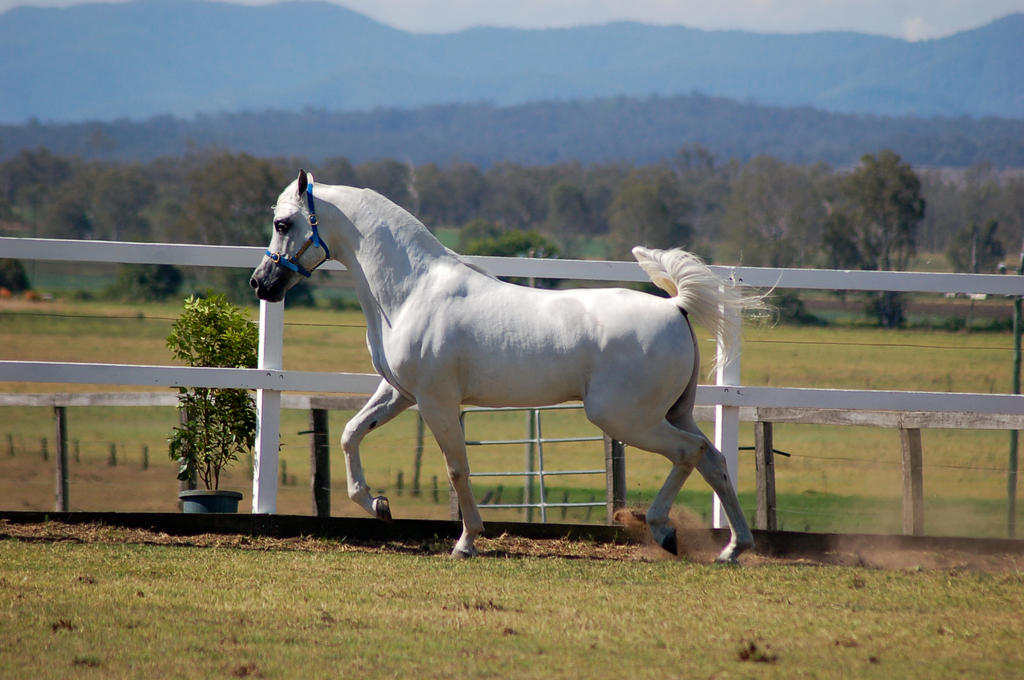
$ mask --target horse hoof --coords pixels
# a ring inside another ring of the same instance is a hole
[[[453,559],[468,559],[476,557],[479,554],[474,546],[468,549],[464,549],[456,547],[452,552],[450,556]]]
[[[737,557],[733,555],[725,556],[720,555],[716,559],[714,564],[719,565],[733,567],[737,567],[741,566],[739,561]]]
[[[377,519],[387,522],[393,522],[388,499],[386,497],[380,496],[374,498],[373,505],[375,513]]]
[[[673,529],[659,541],[659,545],[665,550],[673,555],[677,555],[679,554],[678,550],[677,537],[676,531]]]

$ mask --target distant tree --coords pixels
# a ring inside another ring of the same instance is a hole
[[[1015,252],[1018,248],[1024,231],[1024,176],[1017,175],[1006,178],[1001,184],[1001,190],[995,205],[995,216],[999,221],[1002,240],[1008,249]]]
[[[925,252],[942,252],[946,251],[954,236],[964,225],[971,223],[972,219],[965,217],[963,186],[957,179],[941,169],[926,169],[919,172],[921,183],[921,195],[926,198],[928,208],[918,230],[917,240],[919,249]]]
[[[451,196],[451,213],[446,221],[449,224],[459,224],[480,216],[487,192],[487,182],[483,173],[476,165],[464,162],[453,162],[450,166],[444,169],[446,184]]]
[[[825,267],[832,269],[863,269],[864,263],[849,213],[832,209],[830,204],[822,237],[824,252],[826,260]]]
[[[547,211],[547,200],[548,188],[533,169],[527,168],[511,163],[499,163],[489,168],[485,175],[488,187],[482,212],[484,216],[499,223],[509,229],[528,229],[543,222]]]
[[[547,231],[564,237],[574,237],[592,232],[593,220],[583,192],[577,185],[563,181],[554,185],[548,193],[548,208],[546,222]]]
[[[73,181],[67,181],[60,192],[53,192],[44,200],[39,200],[39,206],[33,212],[35,217],[36,233],[41,236],[54,238],[77,239],[96,239],[96,227],[90,204],[89,186]],[[37,190],[42,188],[37,186]]]
[[[628,176],[632,169],[628,164],[616,162],[593,165],[586,168],[584,175],[579,183],[584,194],[584,199],[589,210],[592,222],[589,233],[596,236],[609,233],[610,227],[608,221],[611,206],[617,192],[619,184]]]
[[[775,267],[807,266],[818,252],[825,215],[824,203],[815,184],[815,177],[820,171],[787,164],[770,157],[760,156],[745,165],[733,184],[727,203],[723,221],[732,249],[745,264]]]
[[[681,148],[677,153],[674,160],[674,166],[681,175],[704,175],[714,170],[717,164],[716,157],[710,149],[700,144],[692,144]]]
[[[175,220],[172,228],[172,241],[220,245],[267,245],[272,219],[271,208],[288,180],[271,162],[244,154],[216,153],[189,160],[192,166],[184,177],[184,191],[174,199],[181,202],[164,208]],[[236,303],[251,303],[254,298],[248,284],[248,274],[232,268],[216,268],[204,273],[206,284]]]
[[[1006,253],[1004,247],[997,237],[999,223],[994,220],[989,220],[984,227],[980,227],[975,223],[962,230],[954,237],[947,251],[947,255],[956,272],[977,273],[994,273],[998,264]]]
[[[336,185],[354,186],[358,184],[359,180],[357,171],[348,159],[341,157],[333,157],[327,159],[315,168],[314,173],[315,180],[329,184]]]
[[[150,225],[145,212],[155,193],[155,186],[139,165],[120,166],[105,166],[96,170],[93,176],[89,204],[89,210],[95,235],[100,238],[112,240],[143,240],[150,232]]]
[[[465,254],[486,254],[484,253],[471,253],[470,250],[478,247],[477,244],[483,241],[495,241],[502,234],[502,229],[496,224],[488,219],[478,218],[468,222],[462,226],[459,237],[458,248],[459,252]]]
[[[467,255],[481,255],[509,257],[556,258],[559,252],[557,245],[540,234],[534,231],[509,230],[500,233],[495,236],[480,238],[470,242],[463,253]],[[538,279],[532,282],[535,287],[546,288],[553,288],[557,286],[557,279]],[[509,281],[522,285],[528,282],[524,279],[510,277]]]
[[[860,166],[845,178],[841,188],[849,200],[853,211],[854,225],[859,237],[859,244],[867,269],[890,270],[905,270],[915,252],[917,228],[925,213],[925,203],[920,194],[921,183],[911,166],[890,150],[883,150],[876,156],[868,154],[862,157]]]
[[[5,288],[13,293],[17,293],[31,289],[30,283],[23,266],[19,260],[5,258],[0,260],[0,287]]]
[[[313,293],[314,287],[308,279],[304,279],[288,290],[284,303],[286,308],[307,307],[314,307],[316,303]],[[324,271],[323,276],[330,275]]]
[[[52,188],[64,182],[73,175],[75,168],[74,162],[66,157],[54,155],[46,148],[35,150],[23,150],[0,165],[0,196],[15,204],[24,197],[20,192],[37,187],[47,187]]]
[[[483,255],[507,257],[529,257],[546,258],[557,257],[559,251],[556,244],[535,231],[508,230],[495,236],[476,239],[470,242],[464,253],[468,255]]]
[[[616,258],[629,258],[631,248],[637,244],[660,248],[682,247],[686,245],[692,234],[692,229],[685,221],[688,206],[670,170],[658,166],[635,171],[621,183],[609,210],[609,216],[612,256]]]
[[[693,238],[717,242],[726,231],[723,222],[727,202],[735,177],[739,171],[738,161],[720,164],[713,153],[707,148],[698,144],[681,148],[673,161],[673,167],[679,178],[680,187],[689,205],[689,222],[694,230]]]
[[[373,189],[409,211],[414,213],[419,212],[413,184],[411,165],[392,160],[381,160],[361,164],[356,168],[358,179],[358,186]]]
[[[266,245],[272,221],[271,209],[287,180],[279,175],[270,162],[244,154],[218,153],[204,158],[188,174],[185,194],[177,228],[180,241],[222,245]]]
[[[181,270],[175,266],[163,264],[156,265],[142,264],[126,264],[120,266],[117,280],[114,291],[117,296],[124,299],[154,301],[161,301],[177,294],[183,282],[183,276]]]
[[[66,183],[74,176],[80,165],[77,160],[54,155],[46,149],[22,151],[0,165],[0,197],[7,206],[7,212],[16,220],[32,227],[32,236],[78,238],[81,233],[91,233],[82,193],[77,191],[66,191]]]
[[[882,150],[877,156],[869,154],[862,157],[860,166],[843,180],[841,187],[848,204],[850,223],[856,236],[861,268],[875,270],[906,270],[916,249],[916,232],[925,212],[925,202],[920,193],[921,183],[911,166],[890,150]],[[902,303],[899,294],[892,292],[878,293],[873,309],[881,324],[886,327],[896,327],[903,323]]]
[[[454,207],[455,199],[451,192],[451,187],[444,171],[437,164],[429,163],[415,168],[413,174],[413,182],[417,199],[417,216],[426,226],[432,230],[439,226],[446,224],[455,224],[449,219],[455,212]]]

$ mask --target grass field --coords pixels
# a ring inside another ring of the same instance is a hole
[[[211,535],[178,539],[157,533],[89,527],[73,531],[50,525],[25,531],[0,522],[0,677],[13,679],[254,677],[577,678],[999,678],[1019,676],[1024,659],[1019,634],[1024,578],[1015,556],[993,565],[926,555],[898,561],[860,557],[820,561],[744,556],[744,569],[710,567],[698,560],[670,560],[642,545],[607,546],[574,541],[526,543],[506,536],[480,538],[481,559],[449,561],[450,542],[362,546],[346,542]],[[1008,390],[1011,340],[1007,333],[884,332],[859,328],[752,328],[744,335],[744,384],[995,392]],[[901,522],[898,433],[867,428],[778,425],[774,443],[793,457],[776,459],[781,526],[788,530],[897,533]],[[166,458],[166,437],[177,418],[173,408],[69,408],[72,510],[175,510],[175,466]],[[57,302],[0,306],[0,358],[170,364],[164,340],[179,307]],[[924,431],[926,531],[934,535],[1005,536],[1006,432]],[[396,517],[447,518],[447,496],[440,453],[427,437],[419,498],[410,495],[416,434],[415,414],[406,414],[365,440],[364,461],[369,482],[390,495]],[[54,493],[52,455],[44,462],[42,437],[53,437],[53,413],[38,407],[0,410],[0,509],[51,509]],[[299,310],[286,313],[286,368],[369,372],[359,313]],[[284,413],[278,511],[310,513],[307,413]],[[644,506],[661,483],[668,466],[659,456],[632,452],[626,457],[629,503]],[[469,417],[469,438],[519,437],[525,432],[523,413]],[[547,465],[557,469],[602,467],[598,444],[546,446]],[[333,514],[358,515],[347,499],[337,437],[350,413],[333,412]],[[471,449],[474,470],[523,469],[523,449]],[[558,477],[550,495],[580,500],[603,496],[603,479]],[[578,412],[544,415],[545,435],[594,434]],[[711,507],[708,487],[694,477],[679,498],[700,523]],[[745,456],[740,473],[741,502],[753,513],[753,462]],[[2,384],[1,392],[89,390],[85,385]],[[251,485],[242,463],[231,471],[224,486],[244,490],[246,513]],[[498,491],[495,481],[475,481],[477,497]],[[484,518],[519,519],[517,512],[485,510]],[[598,521],[603,517],[572,511],[568,521]],[[501,489],[506,498],[520,492],[514,480]],[[749,426],[744,428],[742,445],[753,444]],[[435,501],[432,478],[442,481]]]
[[[989,392],[1009,391],[1012,341],[1009,333],[956,333],[922,330],[887,331],[847,326],[820,327],[750,326],[745,330],[742,382],[753,385]],[[780,525],[788,530],[898,532],[901,491],[898,432],[870,428],[776,425],[775,446],[793,455],[776,461]],[[172,510],[177,506],[174,467],[166,458],[166,437],[177,420],[174,408],[81,408],[68,410],[69,435],[79,454],[72,464],[71,509]],[[5,301],[0,309],[0,358],[135,363],[172,363],[164,341],[180,306],[58,301],[48,302]],[[931,534],[1005,536],[1007,433],[930,429],[924,432],[926,531]],[[395,515],[410,517],[446,517],[448,512],[443,460],[428,435],[420,480],[424,494],[411,498],[416,428],[415,414],[406,414],[365,440],[364,462],[371,485],[390,494]],[[0,507],[7,510],[53,508],[52,462],[42,462],[42,439],[53,437],[53,413],[43,408],[5,408],[0,416]],[[371,372],[360,313],[301,308],[286,312],[285,365],[289,369]],[[278,507],[281,512],[310,513],[308,437],[296,433],[308,429],[307,413],[286,412],[282,424],[282,478]],[[626,456],[629,502],[646,503],[666,475],[667,463],[658,456],[640,452]],[[526,434],[523,413],[471,416],[466,425],[469,438],[516,438]],[[603,464],[599,444],[562,444],[544,448],[549,469],[600,468]],[[549,499],[580,501],[604,498],[602,477],[554,477]],[[475,471],[523,469],[525,455],[519,446],[470,450]],[[334,514],[355,514],[344,493],[344,468],[335,443],[350,413],[334,412],[332,416]],[[595,435],[579,413],[545,414],[546,436]],[[705,517],[710,507],[708,487],[696,477],[689,482],[680,500]],[[753,513],[753,456],[741,460],[740,488],[745,509]],[[90,390],[88,385],[0,384],[2,392]],[[224,486],[250,492],[244,463],[233,468]],[[564,520],[600,521],[604,511],[571,511]],[[496,481],[481,478],[474,482],[478,497],[498,490]],[[501,489],[505,501],[521,493],[520,482],[505,480]],[[488,511],[484,518],[517,519],[517,511]],[[753,444],[752,428],[743,427],[741,446]],[[707,360],[713,344],[703,335],[700,344]],[[142,470],[143,449],[148,448],[149,470]],[[431,483],[438,477],[439,497],[435,503]],[[108,464],[112,445],[117,455],[117,467]]]
[[[45,526],[28,537],[0,539],[0,677],[13,679],[254,677],[535,678],[1001,678],[1018,677],[1024,658],[1018,631],[1024,584],[1019,567],[989,571],[958,568],[885,570],[780,561],[755,562],[743,569],[717,568],[687,561],[647,559],[638,546],[590,547],[578,555],[560,542],[527,547],[508,539],[483,539],[481,559],[455,562],[431,545],[360,546],[329,541],[203,536],[168,545],[169,537],[95,527],[71,536]],[[12,535],[1,522],[0,535]]]

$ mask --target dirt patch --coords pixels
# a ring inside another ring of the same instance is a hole
[[[242,534],[208,533],[184,536],[149,530],[117,527],[94,523],[64,523],[53,521],[38,523],[19,523],[0,519],[0,538],[51,543],[61,542],[91,544],[129,544],[256,550],[289,550],[315,552],[395,552],[444,555],[452,550],[452,542],[446,539],[397,541],[334,540],[311,537],[280,538]],[[564,539],[537,540],[504,534],[493,538],[480,537],[476,544],[482,555],[496,557],[555,557],[595,559],[641,559],[634,554],[639,546]]]
[[[823,553],[801,553],[778,557],[749,552],[740,557],[741,565],[748,566],[791,564],[847,566],[879,569],[908,570],[951,570],[1024,573],[1024,555],[1009,553],[975,553],[963,550],[911,550],[885,546],[883,540],[875,543],[860,537],[839,541],[837,548]],[[654,560],[677,559],[704,564],[712,564],[721,547],[698,515],[686,509],[674,509],[670,515],[670,522],[676,527],[679,555],[671,555],[653,541],[646,523],[643,509],[633,508],[617,512],[614,519],[629,530],[637,544],[634,548],[639,559]]]
[[[287,550],[323,553],[329,552],[400,553],[447,555],[453,543],[445,539],[426,541],[343,541],[310,537],[279,538],[238,534],[215,533],[181,536],[143,529],[132,529],[96,524],[68,524],[52,521],[41,523],[18,523],[0,519],[0,538],[51,543],[62,542],[89,544],[131,544],[255,550]],[[620,511],[616,519],[627,527],[633,540],[628,543],[608,543],[571,539],[531,539],[505,534],[492,538],[480,537],[477,542],[481,557],[548,558],[635,561],[680,560],[701,564],[711,564],[720,549],[713,536],[695,515],[684,510],[674,512],[671,519],[677,529],[679,555],[671,555],[652,541],[641,510]],[[741,556],[741,565],[748,567],[777,565],[846,566],[880,569],[910,569],[1023,573],[1024,556],[1017,554],[976,554],[958,550],[934,551],[887,549],[869,545],[860,539],[824,554],[806,554],[775,557],[750,552]]]
[[[886,546],[884,541],[872,543],[862,538],[841,539],[838,548],[834,553],[830,553],[825,557],[835,556],[839,563],[870,568],[904,570],[909,569],[1024,573],[1024,555],[1009,553],[976,553],[965,550],[925,550],[903,549]]]

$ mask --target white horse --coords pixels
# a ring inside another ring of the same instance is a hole
[[[645,517],[656,542],[675,553],[676,535],[668,512],[684,482],[695,466],[721,500],[731,528],[731,539],[717,559],[729,563],[752,545],[752,536],[729,479],[725,458],[699,429],[692,416],[700,362],[690,318],[729,340],[735,311],[763,305],[759,296],[742,296],[712,273],[697,257],[681,250],[633,249],[633,254],[655,283],[673,296],[668,299],[625,289],[540,290],[501,282],[445,247],[413,215],[371,190],[313,184],[312,177],[302,170],[274,206],[274,231],[267,253],[249,282],[260,299],[280,302],[288,289],[328,259],[337,259],[351,272],[367,325],[367,342],[374,368],[383,378],[375,393],[347,425],[342,436],[350,498],[376,518],[391,519],[387,498],[371,496],[360,462],[359,445],[365,435],[416,403],[442,451],[463,518],[463,531],[452,552],[453,558],[475,556],[474,540],[484,528],[470,485],[466,445],[460,421],[460,406],[538,406],[582,399],[587,418],[613,439],[666,456],[673,466]]]

